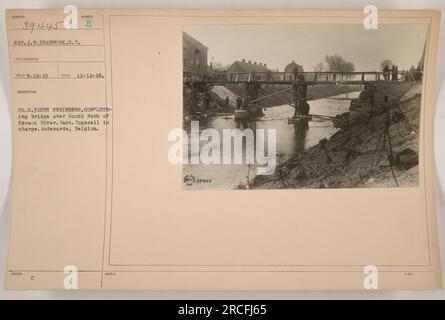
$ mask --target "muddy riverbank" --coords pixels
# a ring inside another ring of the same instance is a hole
[[[333,123],[341,129],[328,139],[323,139],[317,144],[307,149],[297,152],[287,160],[278,165],[274,174],[269,176],[257,176],[248,187],[252,189],[323,188],[378,187],[406,187],[418,185],[418,159],[421,92],[421,84],[403,82],[395,84],[381,84],[367,88],[360,94],[359,98],[351,101],[351,105],[348,112],[338,116]]]
[[[235,120],[233,115],[219,115],[199,118],[199,130],[212,129],[217,130],[222,137],[225,129],[251,130],[254,134],[258,128],[266,131],[273,129],[276,133],[276,143],[275,148],[278,162],[283,162],[296,153],[317,144],[320,139],[330,137],[339,130],[334,127],[331,121],[312,121],[303,126],[288,121],[294,114],[294,108],[288,105],[281,105],[268,108],[264,110],[264,116],[256,118],[241,120]],[[223,190],[246,187],[256,175],[255,165],[250,165],[244,163],[237,165],[202,165],[184,164],[183,169],[183,177],[192,175],[197,178],[211,179],[211,183],[205,184],[194,184],[185,188],[194,190],[209,189],[223,189]],[[312,113],[327,115],[333,117],[348,111],[350,106],[350,100],[359,96],[360,92],[354,92],[346,94],[309,101]],[[183,128],[190,134],[192,119],[183,121]],[[242,143],[242,154],[246,153],[246,143]],[[200,150],[206,145],[207,141],[200,141]],[[222,138],[219,142],[221,150],[223,150]]]

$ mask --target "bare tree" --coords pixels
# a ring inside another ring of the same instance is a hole
[[[324,63],[323,62],[319,62],[317,65],[313,66],[313,70],[316,72],[320,72],[325,71],[326,68]]]
[[[382,61],[379,65],[379,70],[381,71],[386,67],[384,66],[388,66],[389,69],[391,69],[394,64],[391,59],[386,59]]]
[[[355,71],[355,67],[353,63],[351,62],[346,61],[343,57],[337,54],[333,54],[335,55],[327,55],[325,56],[326,66],[328,71],[345,72],[351,72]]]

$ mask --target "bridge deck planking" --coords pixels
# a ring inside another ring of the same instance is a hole
[[[346,84],[344,85],[383,83],[394,84],[410,74],[412,76],[416,73],[423,73],[420,71],[398,72],[396,76],[397,80],[390,80],[394,75],[390,72],[378,72],[374,71],[358,72],[336,72],[331,71],[327,72],[298,72],[294,73],[284,72],[272,72],[236,73],[216,72],[203,75],[196,75],[184,74],[184,83],[195,83],[217,85],[247,83],[270,84],[292,85],[296,83],[300,85],[311,85]]]

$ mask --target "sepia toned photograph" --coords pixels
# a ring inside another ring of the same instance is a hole
[[[380,24],[378,30],[367,30],[360,24],[232,25],[195,25],[183,26],[183,190],[192,190],[340,188],[416,187],[419,179],[419,138],[423,71],[427,46],[427,24]]]
[[[246,293],[287,299],[311,297],[344,298],[444,297],[439,242],[443,226],[437,215],[443,208],[438,180],[444,174],[440,138],[444,115],[443,82],[445,70],[441,61],[445,48],[440,42],[441,11],[435,6],[414,9],[385,9],[389,2],[335,8],[335,4],[317,4],[318,9],[256,9],[252,2],[239,11],[229,3],[218,8],[192,7],[188,9],[108,8],[90,9],[69,5],[47,9],[48,3],[32,5],[41,9],[6,9],[3,27],[3,81],[6,128],[10,139],[5,155],[3,234],[9,237],[0,243],[4,297],[19,297],[21,291],[41,297],[79,297],[107,291],[106,298],[130,296],[156,298],[156,293],[210,296],[245,297]],[[207,317],[223,315],[286,318],[275,314],[278,309],[266,302],[258,304],[207,305],[187,302],[177,304],[163,313],[174,316],[203,315]]]

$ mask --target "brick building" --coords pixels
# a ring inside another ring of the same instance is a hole
[[[208,48],[203,44],[185,32],[183,32],[183,71],[188,73],[195,74],[204,74],[208,72],[208,67],[207,63],[208,55]]]
[[[294,61],[292,61],[292,62],[285,66],[284,71],[287,72],[303,72],[304,70],[303,66],[298,64]]]
[[[265,63],[253,62],[251,60],[247,61],[244,59],[240,60],[242,61],[235,61],[227,70],[227,72],[232,72],[236,73],[237,72],[241,73],[246,72],[244,73],[261,72],[267,72],[268,70],[267,66]]]

